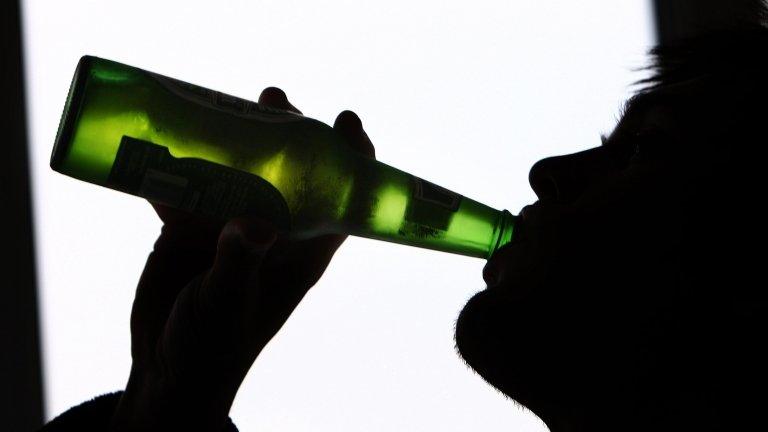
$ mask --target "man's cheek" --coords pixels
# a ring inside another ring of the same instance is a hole
[[[631,163],[624,168],[607,174],[601,177],[599,181],[593,183],[584,189],[579,197],[574,203],[574,208],[577,213],[594,214],[598,215],[602,212],[609,214],[613,212],[616,207],[623,206],[628,202],[637,202],[638,196],[643,195],[645,190],[656,189],[660,183],[668,183],[670,175],[665,164],[657,163],[647,163],[641,164]]]

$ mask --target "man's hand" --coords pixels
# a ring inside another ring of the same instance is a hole
[[[309,289],[317,282],[346,236],[328,235],[299,242],[288,241],[265,221],[244,217],[231,220],[224,225],[162,206],[154,206],[164,225],[139,282],[131,316],[132,354],[133,362],[128,384],[113,418],[113,429],[118,430],[175,430],[220,431],[226,423],[229,410],[239,386],[256,357],[287,319]],[[343,111],[336,119],[334,127],[352,148],[370,157],[374,157],[374,149],[357,116],[350,111]],[[259,98],[259,104],[300,113],[287,99],[283,90],[267,87]]]

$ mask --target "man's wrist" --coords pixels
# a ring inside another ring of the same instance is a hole
[[[178,382],[169,382],[164,379],[146,379],[133,372],[112,417],[111,428],[112,432],[188,430],[220,432],[226,429],[229,423],[228,416],[236,391],[228,391],[218,386],[213,386],[198,382],[190,385]]]

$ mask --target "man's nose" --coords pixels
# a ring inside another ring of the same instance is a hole
[[[529,184],[540,199],[551,199],[567,203],[572,202],[579,197],[587,186],[612,168],[602,151],[601,147],[588,150],[568,155],[552,157],[543,159],[534,164],[529,173]]]
[[[558,184],[555,167],[557,163],[557,157],[551,157],[539,161],[534,164],[530,170],[529,175],[529,183],[539,199],[557,199],[559,195]]]

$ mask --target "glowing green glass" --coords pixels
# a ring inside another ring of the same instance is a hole
[[[268,107],[107,60],[86,56],[80,60],[69,92],[52,155],[51,168],[69,176],[187,210],[224,218],[231,217],[247,208],[285,228],[293,238],[301,239],[329,233],[349,234],[476,257],[486,258],[511,239],[514,219],[507,211],[499,211],[350,150],[331,127],[313,119]],[[263,206],[274,207],[271,212],[258,213]]]

